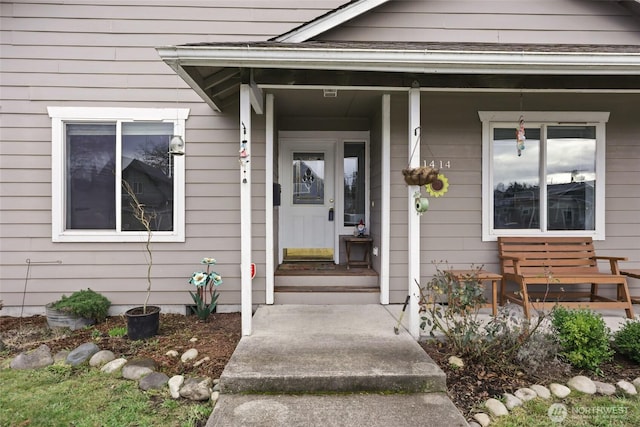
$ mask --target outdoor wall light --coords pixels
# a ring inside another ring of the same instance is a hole
[[[174,135],[171,139],[169,145],[169,154],[174,155],[181,156],[185,154],[185,143],[181,136],[177,135]]]

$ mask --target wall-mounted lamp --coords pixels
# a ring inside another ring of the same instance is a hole
[[[185,154],[185,143],[181,136],[177,135],[174,135],[171,139],[169,145],[169,154],[174,155],[181,156]]]

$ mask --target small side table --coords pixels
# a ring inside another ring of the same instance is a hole
[[[366,266],[369,270],[371,267],[371,250],[372,246],[373,238],[365,236],[361,237],[348,237],[350,236],[344,238],[345,243],[346,247],[347,265],[347,269],[350,269],[351,266]],[[353,245],[358,245],[363,246],[364,253],[362,260],[352,260],[351,250]]]
[[[628,269],[626,270],[621,270],[620,273],[629,277],[633,278],[640,279],[640,269]],[[640,304],[640,295],[635,296],[631,295],[630,298],[632,303],[635,304]]]
[[[449,270],[450,273],[459,280],[466,276],[475,276],[480,282],[490,281],[492,286],[492,302],[484,305],[484,307],[491,307],[493,316],[497,315],[498,296],[497,285],[499,281],[502,282],[502,276],[499,274],[493,273],[483,270]],[[499,304],[502,305],[502,297]]]

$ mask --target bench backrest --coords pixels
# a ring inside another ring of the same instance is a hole
[[[514,272],[512,260],[502,258],[503,255],[522,258],[525,260],[519,262],[522,274],[549,274],[597,273],[598,270],[592,238],[588,237],[498,237],[498,247],[501,263],[502,274],[513,274]]]

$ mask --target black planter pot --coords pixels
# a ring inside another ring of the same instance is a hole
[[[148,338],[157,335],[159,328],[159,321],[160,307],[154,306],[148,306],[145,314],[143,308],[144,307],[135,307],[125,312],[127,318],[128,339],[136,340]]]

